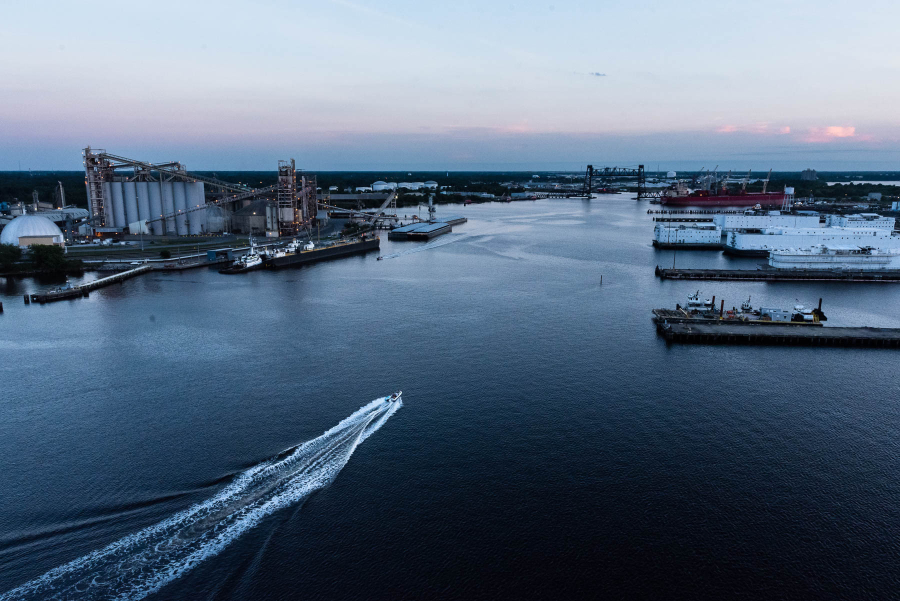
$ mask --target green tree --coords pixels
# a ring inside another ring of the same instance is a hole
[[[22,251],[17,245],[9,244],[0,244],[0,270],[5,272],[13,270],[15,268],[15,264],[21,259]]]
[[[67,264],[63,248],[51,245],[33,245],[29,247],[30,259],[35,270],[44,272],[57,273],[62,272],[66,270]]]

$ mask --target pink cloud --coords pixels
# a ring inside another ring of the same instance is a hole
[[[726,125],[720,126],[714,130],[718,133],[730,133],[739,132],[757,134],[761,135],[774,133],[783,134],[789,134],[791,130],[788,126],[781,127],[776,129],[768,122],[761,122],[756,124],[739,126],[737,125]]]
[[[826,128],[825,132],[827,136],[840,138],[851,137],[855,137],[855,127],[841,126],[830,126]]]
[[[854,138],[859,139],[868,138],[868,136],[859,137],[856,133],[856,128],[852,126],[828,126],[823,128],[815,127],[809,129],[805,137],[805,141],[815,143],[824,143],[833,141],[837,139],[850,138]]]

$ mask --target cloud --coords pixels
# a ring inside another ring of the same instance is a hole
[[[597,77],[605,77],[606,75],[605,73],[595,72],[590,72],[589,75]]]
[[[790,134],[791,130],[790,126],[784,126],[774,127],[769,123],[765,122],[761,122],[750,125],[734,125],[730,124],[718,126],[715,130],[718,133],[725,133],[725,134],[738,132],[755,134],[759,135],[772,134],[780,134],[778,135]]]
[[[826,135],[839,138],[851,137],[855,137],[855,127],[837,126],[830,126],[826,128]]]
[[[809,129],[805,138],[806,142],[820,143],[832,141],[836,139],[851,138],[857,138],[856,129],[854,126],[828,126],[823,128],[815,127]]]

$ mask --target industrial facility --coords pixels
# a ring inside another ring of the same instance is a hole
[[[278,184],[263,188],[254,188],[188,172],[183,164],[177,161],[155,164],[114,155],[103,150],[86,147],[83,153],[89,212],[89,234],[145,234],[159,236],[185,236],[214,235],[230,232],[233,224],[233,213],[252,203],[254,199],[265,198],[265,235],[271,237],[292,236],[314,225],[317,218],[316,179],[314,175],[298,174],[294,159],[278,161]]]

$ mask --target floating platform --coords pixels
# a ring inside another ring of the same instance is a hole
[[[662,279],[691,280],[730,280],[753,281],[832,281],[855,282],[889,282],[896,283],[900,282],[900,270],[849,271],[845,270],[781,270],[769,269],[747,270],[691,269],[662,269],[656,266],[655,274]]]
[[[388,240],[428,240],[435,237],[452,231],[452,226],[450,223],[438,221],[439,222],[422,222],[400,227],[390,231],[388,235]]]
[[[900,348],[900,328],[842,327],[823,327],[819,328],[799,327],[788,327],[776,328],[751,325],[675,324],[658,323],[657,331],[667,342],[697,344],[773,345],[780,346],[829,346],[883,348]]]

